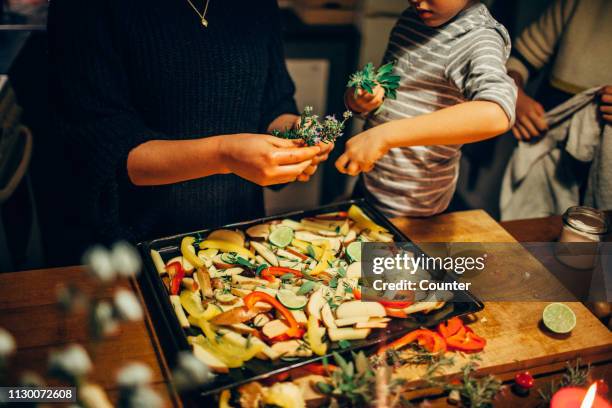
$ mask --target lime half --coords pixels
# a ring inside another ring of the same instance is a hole
[[[304,308],[308,302],[308,298],[305,296],[296,295],[294,292],[288,289],[280,289],[277,293],[277,298],[279,302],[289,309],[294,310],[298,310]]]
[[[576,324],[576,317],[574,313],[567,305],[560,303],[551,303],[544,308],[543,315],[543,323],[548,329],[555,333],[563,334],[571,332],[574,328]]]
[[[283,248],[290,244],[293,238],[294,234],[293,229],[287,226],[279,226],[273,231],[269,234],[268,240],[275,246]]]
[[[361,242],[359,241],[355,241],[351,243],[346,247],[346,252],[351,261],[356,262],[360,262],[361,260]]]

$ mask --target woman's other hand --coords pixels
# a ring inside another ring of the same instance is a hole
[[[355,176],[362,172],[367,172],[371,171],[377,161],[388,152],[389,148],[388,144],[384,136],[376,133],[375,127],[371,129],[353,137],[347,142],[345,151],[338,159],[335,164],[339,172],[352,176]]]
[[[525,93],[523,89],[519,86],[516,107],[516,121],[512,129],[512,133],[517,140],[528,141],[544,134],[548,129],[548,125],[545,116],[545,112],[542,105]]]
[[[368,113],[380,107],[384,101],[384,90],[380,85],[376,85],[372,94],[362,89],[357,89],[356,93],[354,88],[348,88],[345,93],[345,104],[352,111],[360,113]]]
[[[321,163],[328,159],[329,153],[333,150],[334,146],[334,142],[323,143],[325,142],[321,142],[316,146],[319,146],[321,150],[314,158],[311,165],[307,167],[301,175],[297,179],[298,181],[305,182],[309,181],[312,175],[314,175],[317,169],[319,163]]]
[[[602,88],[600,92],[600,105],[599,109],[601,114],[602,119],[610,126],[612,123],[612,85],[609,85]]]
[[[320,146],[302,147],[297,145],[295,141],[283,139],[269,135],[253,134],[237,134],[221,137],[220,142],[220,152],[226,173],[233,173],[243,178],[262,186],[286,183],[295,181],[311,165],[321,150]]]

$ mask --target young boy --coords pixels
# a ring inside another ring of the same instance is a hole
[[[505,64],[510,52],[510,40],[507,31],[493,19],[485,6],[476,1],[462,0],[428,0],[424,1],[410,1],[411,6],[403,13],[391,34],[384,61],[396,61],[394,70],[401,78],[396,100],[386,100],[378,113],[371,113],[383,103],[383,91],[378,85],[372,95],[359,89],[356,96],[353,89],[346,90],[345,101],[350,109],[368,115],[365,131],[348,140],[345,151],[337,161],[335,166],[343,173],[354,175],[364,172],[361,182],[369,199],[386,214],[396,216],[429,216],[445,211],[453,195],[459,170],[461,144],[486,139],[506,132],[514,122],[516,91],[514,83],[506,73]]]

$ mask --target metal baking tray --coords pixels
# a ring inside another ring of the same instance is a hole
[[[294,212],[257,219],[143,242],[138,245],[144,260],[144,267],[139,279],[141,287],[166,359],[172,367],[175,362],[178,351],[190,350],[186,332],[180,325],[171,306],[167,292],[153,264],[150,254],[151,249],[158,250],[164,259],[174,256],[180,255],[180,241],[187,235],[205,235],[213,230],[221,228],[236,228],[245,229],[253,225],[268,221],[287,218],[298,219],[328,212],[345,211],[353,204],[358,205],[373,221],[389,230],[394,237],[394,242],[412,242],[379,212],[362,199],[338,203],[311,210]],[[341,349],[335,342],[330,345],[328,357],[333,351],[346,352],[372,348],[378,344],[389,341],[417,328],[425,326],[430,327],[452,317],[476,312],[483,309],[483,303],[467,291],[454,292],[455,298],[462,300],[447,303],[444,307],[430,314],[415,314],[411,319],[392,319],[387,328],[373,331],[367,339],[351,342],[351,348]],[[314,356],[287,361],[280,359],[274,362],[255,359],[248,361],[242,368],[230,369],[229,373],[216,375],[215,379],[201,387],[199,393],[203,396],[209,396],[222,390],[257,380],[262,380],[274,375],[321,360],[324,356]]]

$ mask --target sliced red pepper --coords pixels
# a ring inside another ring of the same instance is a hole
[[[401,309],[397,309],[385,307],[386,315],[391,317],[400,318],[406,318],[409,316]]]
[[[184,269],[181,263],[176,261],[166,265],[166,269],[171,279],[170,289],[171,295],[178,295],[181,285],[182,280],[185,275]]]
[[[442,337],[447,338],[456,334],[464,325],[462,320],[458,317],[454,317],[444,322],[443,322],[438,325],[438,331]]]
[[[387,350],[392,349],[396,350],[401,348],[413,342],[418,340],[421,345],[426,348],[429,347],[428,351],[433,351],[435,343],[434,338],[435,333],[427,329],[417,329],[394,341],[386,345],[384,345],[376,352],[379,354],[384,354]]]
[[[290,273],[294,275],[294,277],[299,278],[303,277],[302,272],[297,270],[286,267],[267,267],[261,271],[261,278],[271,282],[273,282],[276,276],[282,276],[286,274]]]
[[[325,376],[327,375],[338,368],[337,366],[330,364],[313,363],[305,366],[304,365],[304,369],[313,374],[318,375]]]
[[[449,349],[453,350],[457,350],[467,352],[475,352],[483,350],[486,345],[486,340],[483,338],[475,334],[471,328],[465,326],[460,329],[458,333],[446,339],[447,344]]]
[[[271,305],[282,315],[289,325],[289,328],[285,334],[292,338],[299,338],[303,336],[303,331],[299,326],[293,314],[278,301],[275,298],[268,294],[263,292],[252,292],[243,298],[245,306],[249,309],[253,309],[256,303],[260,301]]]

